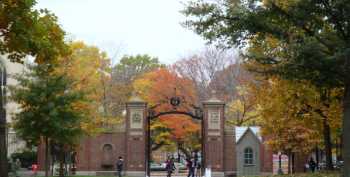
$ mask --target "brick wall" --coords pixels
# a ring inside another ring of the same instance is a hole
[[[261,164],[260,168],[261,172],[268,173],[272,173],[273,171],[273,153],[271,149],[263,142],[260,145],[260,156]]]
[[[86,171],[115,170],[115,163],[113,163],[113,168],[111,169],[102,168],[103,154],[103,149],[104,145],[109,144],[112,146],[112,153],[111,155],[114,162],[118,159],[119,155],[125,158],[126,145],[125,147],[125,132],[118,132],[114,133],[107,133],[101,134],[95,137],[87,137],[83,138],[77,150],[77,171]],[[43,143],[38,147],[38,158],[39,170],[44,170],[45,158],[45,147]]]
[[[81,145],[80,143],[79,149],[77,153],[77,171],[90,171],[111,170],[102,167],[103,155],[103,149],[104,145],[108,144],[112,145],[112,151],[111,158],[116,162],[119,156],[125,157],[125,133],[122,132],[118,133],[107,133],[99,135],[95,137],[88,137],[83,139]],[[111,169],[114,170],[115,166]]]
[[[225,131],[224,140],[224,171],[227,172],[231,172],[236,171],[236,146],[235,139],[233,131],[233,127],[231,131]]]

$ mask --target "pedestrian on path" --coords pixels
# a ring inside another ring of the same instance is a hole
[[[311,156],[309,163],[309,168],[310,168],[312,173],[314,173],[316,168],[316,164],[312,157]]]
[[[195,175],[195,162],[194,158],[190,158],[192,159],[188,159],[187,162],[187,167],[189,171],[188,172],[188,177],[194,177]]]
[[[172,174],[175,169],[174,159],[172,158],[168,158],[168,161],[167,159],[166,163],[167,177],[171,177]]]
[[[198,161],[197,160],[196,167],[196,177],[201,177],[201,163]]]
[[[120,156],[119,157],[116,164],[117,171],[117,175],[118,177],[122,177],[122,174],[124,162],[123,158]]]

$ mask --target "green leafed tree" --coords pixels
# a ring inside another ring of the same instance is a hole
[[[0,54],[6,54],[11,61],[17,62],[21,62],[24,57],[28,55],[36,56],[36,62],[42,62],[57,58],[60,55],[68,51],[64,41],[64,37],[65,33],[57,23],[57,17],[55,16],[47,10],[36,10],[32,7],[36,4],[36,0],[2,0],[0,3]]]
[[[122,57],[119,63],[113,68],[114,79],[120,82],[129,83],[133,81],[137,77],[143,74],[154,70],[160,67],[162,67],[165,65],[160,64],[158,58],[152,57],[148,55],[137,55],[135,56],[126,56]]]
[[[256,0],[242,1],[238,0],[206,1],[199,0],[190,2],[183,12],[190,17],[186,24],[190,28],[210,41],[229,47],[238,46],[245,47],[249,50],[250,47],[265,45],[267,40],[272,39],[278,43],[275,47],[264,50],[257,55],[253,53],[247,53],[246,60],[252,60],[262,65],[259,72],[270,75],[279,75],[286,79],[297,80],[305,80],[322,89],[345,88],[343,99],[343,150],[344,164],[343,177],[350,177],[350,76],[350,26],[350,3],[345,0],[295,0],[291,1],[279,0]],[[282,56],[278,55],[281,52],[285,54]]]
[[[12,62],[23,62],[23,58],[28,55],[34,56],[37,63],[41,63],[55,59],[60,55],[64,54],[69,52],[64,42],[64,32],[57,23],[57,18],[47,10],[35,10],[34,7],[36,0],[0,0],[0,55],[6,55]],[[7,160],[6,149],[3,145],[0,149],[0,176],[4,177],[8,177],[7,166]],[[6,144],[6,138],[0,138],[1,144]],[[0,126],[4,127],[7,121],[1,122]],[[6,134],[5,129],[1,129],[1,134]]]
[[[14,117],[14,128],[18,136],[24,140],[30,145],[37,145],[43,141],[45,142],[45,147],[49,147],[50,143],[55,143],[65,147],[74,145],[77,141],[79,137],[83,132],[81,126],[81,122],[84,116],[84,112],[79,109],[79,102],[84,101],[84,93],[73,90],[72,86],[72,82],[66,75],[60,74],[55,74],[48,72],[50,65],[43,65],[29,66],[29,70],[23,75],[18,76],[17,79],[19,83],[17,87],[11,87],[11,98],[20,105],[20,111]],[[45,148],[45,176],[48,176],[48,160],[49,148]],[[63,173],[60,174],[62,177]]]
[[[159,62],[158,58],[154,57],[145,54],[143,55],[127,56],[123,56],[118,64],[112,68],[112,83],[110,96],[111,100],[111,106],[114,111],[112,114],[115,116],[121,115],[125,107],[125,103],[131,95],[133,88],[132,83],[139,77],[146,73],[153,71],[158,68],[164,67],[166,66]]]

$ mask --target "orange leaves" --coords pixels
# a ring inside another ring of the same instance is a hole
[[[161,104],[157,109],[157,111],[171,110],[172,106],[170,105],[169,100],[171,97],[176,96],[180,97],[182,103],[178,110],[186,111],[190,111],[191,104],[195,103],[197,98],[196,98],[194,86],[190,80],[180,77],[166,69],[159,69],[152,72],[146,74],[142,77],[134,82],[134,89],[152,106],[160,103]]]
[[[180,111],[191,111],[192,107],[191,106],[196,103],[197,98],[195,94],[195,90],[193,85],[191,81],[187,79],[182,78],[166,69],[159,69],[152,72],[144,74],[143,76],[136,80],[133,84],[135,90],[144,100],[148,102],[150,107],[157,105],[156,112],[161,112],[174,110],[174,108],[169,101],[171,97],[176,96],[180,98],[181,102],[180,106],[175,110]],[[164,115],[159,118],[159,121],[171,130],[171,139],[178,141],[182,141],[187,135],[196,133],[200,130],[199,125],[193,121],[190,117],[182,115]]]
[[[160,121],[166,125],[166,126],[172,130],[172,134],[174,139],[180,140],[185,138],[187,134],[198,132],[200,129],[199,125],[195,123],[194,123],[192,119],[186,116],[180,115],[166,115],[168,116],[164,116],[160,117]]]

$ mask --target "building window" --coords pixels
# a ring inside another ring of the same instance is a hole
[[[253,165],[253,152],[252,148],[248,147],[249,148],[245,148],[244,151],[244,164],[247,165]]]

